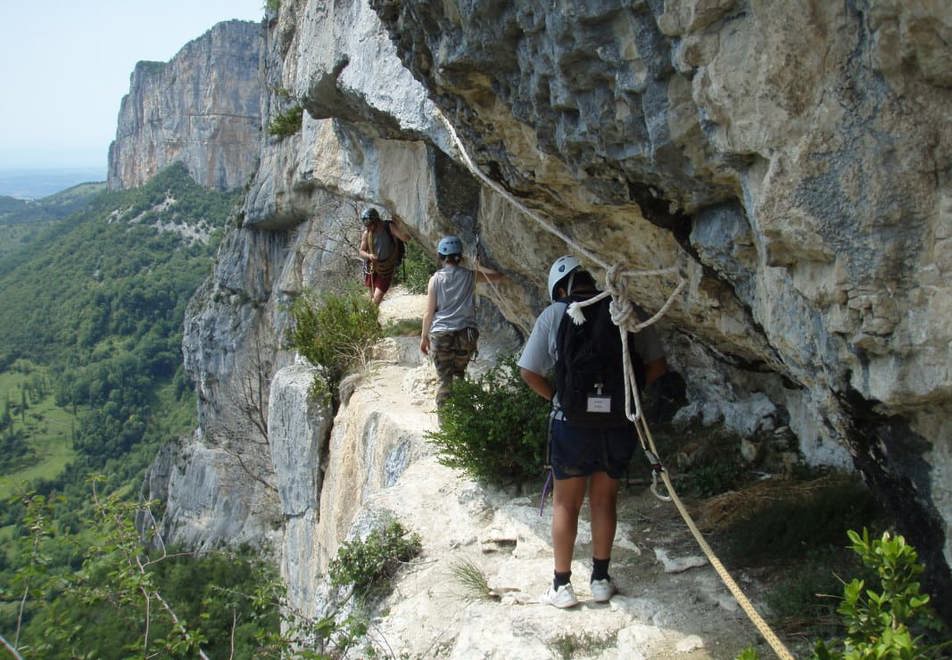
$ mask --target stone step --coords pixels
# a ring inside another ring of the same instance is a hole
[[[411,368],[418,367],[425,363],[427,359],[419,350],[420,338],[415,336],[411,337],[385,337],[372,349],[372,359],[378,361],[391,364],[397,364]]]

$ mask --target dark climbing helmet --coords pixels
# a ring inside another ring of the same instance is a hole
[[[365,208],[361,214],[361,221],[364,226],[367,226],[374,222],[380,221],[380,216],[377,210],[373,207]]]
[[[450,235],[442,238],[439,242],[437,248],[438,254],[443,256],[458,255],[462,255],[462,243],[460,238],[454,235]]]

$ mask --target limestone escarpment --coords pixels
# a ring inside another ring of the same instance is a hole
[[[310,549],[324,506],[283,511],[279,485],[284,471],[242,401],[266,412],[275,375],[294,360],[282,347],[287,302],[308,287],[333,288],[341,277],[356,278],[356,209],[368,203],[399,214],[426,246],[448,231],[461,234],[471,255],[478,235],[483,261],[509,275],[493,302],[523,332],[547,300],[542,288],[549,263],[568,248],[466,172],[435,109],[443,109],[484,172],[605,261],[639,269],[679,265],[689,285],[659,325],[670,363],[687,378],[690,403],[681,416],[727,425],[743,433],[790,427],[809,461],[856,465],[899,516],[941,585],[952,550],[952,457],[948,248],[952,235],[949,106],[947,11],[930,2],[770,3],[729,0],[669,2],[519,3],[392,2],[351,0],[286,0],[268,30],[265,75],[269,118],[297,101],[306,109],[300,133],[282,139],[262,137],[259,166],[245,199],[243,225],[222,246],[214,276],[188,311],[185,360],[199,387],[201,431],[178,454],[179,475],[168,497],[167,528],[192,545],[274,537],[285,558],[285,575],[315,575]],[[326,511],[324,546],[330,552],[356,516],[350,480],[324,476],[320,498],[339,503]],[[658,309],[675,282],[662,276],[628,291],[644,308]]]
[[[174,162],[184,162],[194,180],[208,188],[228,191],[245,184],[257,165],[257,154],[262,125],[261,104],[264,89],[260,73],[263,28],[260,24],[241,21],[227,21],[216,25],[204,35],[190,42],[167,63],[139,62],[131,75],[130,92],[121,102],[116,139],[110,146],[108,164],[108,185],[112,190],[142,185],[161,169]]]
[[[403,82],[415,95],[415,101],[396,108],[392,126],[408,125],[407,131],[382,133],[360,117],[316,119],[306,113],[300,133],[283,138],[264,137],[261,146],[261,162],[245,198],[241,228],[231,233],[222,244],[212,277],[196,295],[187,311],[183,347],[186,368],[195,381],[199,397],[199,432],[178,450],[180,468],[169,483],[165,529],[171,540],[202,547],[240,541],[272,539],[271,529],[284,530],[287,543],[276,542],[285,557],[306,557],[313,549],[308,530],[320,518],[316,508],[298,506],[293,516],[288,513],[280,485],[287,463],[275,463],[270,430],[255,422],[275,416],[270,399],[279,376],[295,359],[284,347],[289,303],[308,289],[336,289],[341,282],[356,282],[360,268],[356,253],[359,226],[356,209],[371,202],[405,218],[413,232],[428,242],[431,236],[452,225],[442,211],[461,201],[444,199],[446,188],[468,191],[470,201],[479,205],[479,187],[441,151],[419,139],[426,101],[422,88],[403,70]],[[319,94],[311,89],[322,81],[321,65],[334,66],[335,57],[357,62],[369,38],[388,56],[390,70],[400,64],[374,13],[357,2],[347,11],[317,2],[309,5],[286,3],[268,35],[268,89],[292,90],[296,99]],[[317,50],[327,62],[312,62],[298,50],[312,51],[313,43],[299,34],[323,31],[322,11],[338,9],[341,35],[352,34],[352,43],[341,37],[337,53]],[[367,71],[357,78],[381,92],[380,81],[366,73],[382,69],[380,52],[363,60]],[[287,106],[277,91],[266,103],[273,117]],[[349,508],[333,531],[345,530],[354,511]],[[288,574],[311,571],[288,559]],[[348,496],[332,490],[331,498],[349,502]],[[233,521],[227,530],[216,522],[222,518]],[[310,497],[321,497],[318,481]],[[304,63],[316,71],[304,74]],[[311,451],[297,446],[291,453]]]
[[[665,326],[711,350],[713,359],[703,370],[728,375],[721,383],[742,397],[762,389],[790,421],[806,449],[825,438],[847,447],[869,482],[904,523],[906,533],[929,552],[934,578],[949,585],[947,562],[952,555],[948,411],[952,408],[949,259],[952,134],[948,112],[952,88],[937,62],[949,60],[952,11],[941,3],[876,1],[860,3],[723,1],[558,3],[456,3],[372,0],[406,63],[457,128],[483,170],[605,260],[645,268],[681,263],[692,280],[686,295],[670,310]],[[710,379],[677,356],[697,402],[718,397],[713,391],[699,392]],[[663,285],[637,294],[646,307],[657,308]]]

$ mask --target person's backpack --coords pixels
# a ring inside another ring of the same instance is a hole
[[[397,273],[404,259],[406,251],[406,244],[398,237],[394,234],[391,228],[391,221],[386,221],[384,225],[393,244],[393,250],[388,258],[384,267],[388,273],[393,274]]]
[[[612,428],[624,426],[630,423],[625,414],[625,400],[622,346],[618,328],[611,320],[609,297],[582,309],[586,322],[577,326],[567,312],[562,316],[557,333],[557,359],[555,365],[555,386],[560,408],[567,421],[574,426],[589,428]],[[645,376],[644,364],[635,349],[632,335],[628,334],[629,349],[639,388],[643,387]],[[562,301],[569,304],[586,298],[574,296]]]
[[[390,220],[385,223],[389,235],[394,244],[396,253],[397,253],[396,260],[394,267],[394,272],[402,265],[406,252],[406,243],[398,237],[392,232]]]
[[[393,276],[397,271],[403,262],[406,251],[406,246],[404,242],[392,232],[390,221],[385,221],[384,225],[388,235],[393,244],[394,248],[386,260],[377,262],[373,269],[370,261],[364,259],[364,274],[372,272],[372,271],[384,276]]]

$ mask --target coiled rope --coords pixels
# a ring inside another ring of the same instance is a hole
[[[571,248],[606,271],[604,291],[590,299],[570,305],[568,311],[575,323],[585,322],[580,308],[597,302],[607,296],[611,296],[610,308],[613,322],[618,326],[623,348],[623,363],[626,400],[625,405],[626,416],[635,424],[638,438],[652,468],[653,483],[651,489],[656,496],[667,501],[673,501],[699,546],[725,585],[751,621],[778,657],[784,660],[795,660],[793,656],[757,611],[708,544],[678,496],[667,472],[660,460],[652,435],[643,415],[637,383],[626,336],[628,332],[638,332],[658,321],[669,309],[686,284],[686,279],[677,267],[652,270],[622,271],[619,264],[610,266],[526,206],[500,185],[482,172],[471,159],[452,125],[440,110],[436,109],[437,115],[445,127],[468,170],[481,181],[508,201],[545,230],[561,239]],[[677,273],[678,283],[662,307],[650,319],[639,321],[629,297],[624,295],[623,276],[662,276]],[[659,495],[656,488],[658,475],[662,480],[668,493],[667,497]]]

